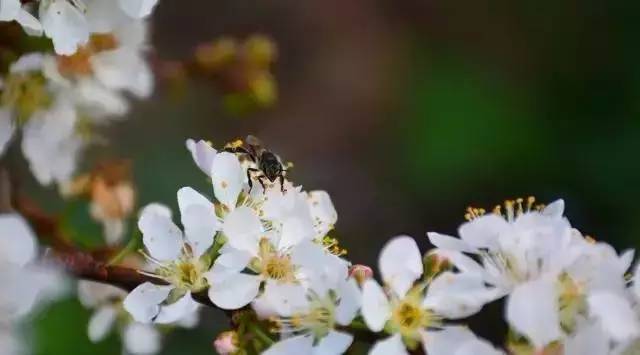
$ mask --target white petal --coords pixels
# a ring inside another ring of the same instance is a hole
[[[461,239],[433,232],[428,232],[427,234],[430,242],[436,247],[441,249],[472,253],[476,251],[476,249],[472,247],[462,240]]]
[[[18,60],[11,64],[10,69],[9,69],[11,73],[22,73],[29,72],[40,71],[44,65],[45,57],[40,53],[34,52],[36,53],[29,53],[21,56]]]
[[[213,204],[204,197],[191,188],[186,187],[178,190],[178,202],[180,207],[182,223],[185,230],[185,236],[196,257],[201,256],[213,243],[216,232],[220,229]]]
[[[112,299],[121,299],[127,296],[127,292],[114,286],[90,281],[84,281],[78,281],[77,294],[79,300],[82,305],[87,308],[94,308],[107,302]]]
[[[211,175],[213,167],[213,162],[218,152],[207,142],[200,139],[197,143],[193,139],[189,139],[185,142],[187,147],[191,153],[193,159],[196,164],[203,172],[209,176]]]
[[[13,116],[11,110],[4,108],[0,108],[0,156],[3,154],[7,144],[11,139],[15,130],[15,125],[13,121]]]
[[[160,303],[166,300],[173,287],[174,286],[160,286],[147,282],[145,282],[134,289],[125,299],[123,303],[124,308],[129,312],[136,321],[143,323],[149,323],[157,316],[160,311]]]
[[[158,353],[161,349],[161,335],[157,329],[151,325],[136,323],[132,323],[127,326],[124,332],[123,341],[126,349],[129,353],[137,355],[150,355]]]
[[[340,300],[335,312],[335,317],[338,324],[345,325],[349,325],[353,320],[357,314],[362,304],[362,294],[356,282],[352,277],[348,281],[343,283],[336,291],[337,294]]]
[[[71,55],[75,53],[79,45],[84,45],[89,40],[89,26],[83,14],[68,1],[54,0],[47,3],[41,3],[40,12],[40,17],[45,34],[52,39],[56,53],[62,55]]]
[[[11,21],[15,19],[18,15],[18,14],[21,9],[21,4],[20,0],[0,0],[0,21]]]
[[[214,206],[207,198],[192,188],[190,187],[184,187],[178,190],[177,196],[179,208],[182,215],[188,207],[193,205],[197,205],[213,210]]]
[[[476,313],[483,307],[481,306],[493,300],[489,296],[494,295],[485,285],[483,279],[478,274],[458,273],[453,273],[448,271],[438,275],[430,284],[426,296],[424,304],[425,307],[435,310],[438,314],[450,319],[457,319],[467,317]]]
[[[110,117],[117,116],[124,116],[129,110],[129,103],[122,92],[105,87],[103,84],[92,78],[86,78],[78,81],[73,91],[75,102],[85,111],[93,115],[96,119],[99,118],[106,120]]]
[[[170,219],[172,218],[172,213],[171,209],[167,206],[163,204],[159,203],[151,203],[142,208],[142,209],[139,214],[139,216],[143,216],[144,215],[153,213]]]
[[[363,284],[362,307],[361,312],[367,325],[372,331],[377,332],[381,331],[391,315],[390,305],[386,295],[380,285],[375,280],[369,279]]]
[[[216,258],[212,268],[205,275],[210,284],[216,283],[220,283],[230,277],[234,277],[244,269],[249,263],[253,257],[250,253],[233,249],[228,249]]]
[[[560,199],[558,199],[545,207],[542,212],[543,215],[555,218],[560,218],[562,217],[564,212],[565,206],[564,200]]]
[[[117,312],[114,306],[107,305],[98,309],[92,316],[89,321],[88,330],[88,335],[90,340],[95,343],[101,341],[108,335],[110,331],[113,326],[117,316]]]
[[[398,297],[402,298],[408,291],[416,280],[421,277],[423,270],[422,258],[418,246],[413,238],[406,236],[402,236],[394,238],[385,245],[380,253],[379,262],[380,271],[383,279],[386,284],[390,285]]]
[[[143,242],[151,256],[161,261],[170,261],[175,260],[182,254],[183,240],[182,233],[169,217],[161,213],[158,213],[156,209],[145,209],[138,222],[138,226],[143,235]]]
[[[472,273],[482,275],[486,272],[481,265],[473,259],[466,255],[460,252],[440,249],[431,250],[433,253],[448,260],[454,266],[460,271],[466,273]]]
[[[553,279],[542,278],[542,279],[531,281],[517,286],[507,300],[507,312],[506,316],[509,323],[516,331],[528,337],[534,346],[539,349],[553,341],[559,339],[562,335],[559,325],[558,300],[555,284]]]
[[[213,279],[208,292],[209,297],[214,304],[223,309],[238,309],[248,304],[255,299],[259,291],[261,280],[259,276],[239,273],[233,277],[229,277],[220,283],[216,283]]]
[[[24,10],[20,10],[17,15],[16,20],[24,29],[26,33],[32,36],[41,36],[43,31],[41,23],[32,15],[28,12]]]
[[[320,340],[313,350],[313,355],[339,355],[345,353],[348,349],[353,341],[353,336],[347,333],[334,330],[331,330],[327,335]]]
[[[33,232],[25,220],[19,214],[2,214],[0,217],[0,256],[2,261],[9,262],[18,266],[23,266],[35,259],[37,251],[37,246],[35,236]]]
[[[169,305],[162,305],[160,311],[157,316],[153,321],[160,324],[167,324],[174,323],[187,316],[195,312],[198,308],[198,303],[194,301],[192,297],[191,292],[187,292],[185,295],[175,302]]]
[[[635,268],[635,270],[633,276],[633,283],[632,290],[637,300],[640,300],[640,263],[638,263]]]
[[[247,207],[243,206],[234,210],[227,215],[224,221],[223,227],[223,231],[228,241],[229,245],[236,249],[246,251],[253,255],[257,255],[258,249],[258,242],[264,230],[261,222],[255,211]]]
[[[311,354],[313,345],[313,337],[309,336],[301,335],[285,339],[278,342],[273,345],[268,349],[261,354],[263,355],[290,355]]]
[[[231,208],[235,208],[239,194],[242,190],[245,179],[245,173],[236,155],[228,152],[222,152],[216,155],[212,163],[212,171],[211,176],[213,184],[215,197],[222,203]]]
[[[308,193],[308,201],[311,214],[313,218],[318,236],[324,236],[333,228],[337,221],[338,215],[329,195],[326,191],[312,191]]]
[[[458,233],[463,241],[475,248],[483,248],[496,249],[499,235],[509,228],[509,226],[505,219],[500,216],[493,214],[488,214],[475,219],[462,225],[459,229]]]
[[[277,249],[285,249],[293,246],[305,240],[311,240],[315,235],[315,231],[312,220],[309,215],[305,216],[293,216],[288,218],[283,221],[280,241]]]
[[[474,339],[464,343],[459,347],[455,353],[455,355],[504,355],[505,353],[497,349],[487,341],[479,339]]]
[[[385,339],[379,341],[369,350],[369,355],[408,355],[408,353],[403,342],[400,334],[396,334]]]
[[[602,327],[614,340],[619,341],[629,340],[634,337],[640,335],[640,325],[637,317],[629,302],[623,297],[612,292],[602,291],[592,292],[587,299],[589,307],[589,313],[593,316],[601,321]]]
[[[264,298],[268,303],[279,315],[287,317],[291,316],[295,313],[306,310],[309,306],[309,302],[306,296],[306,291],[304,287],[297,284],[281,283],[277,281],[269,280],[266,283],[264,290]]]
[[[114,32],[120,28],[125,27],[126,23],[130,21],[130,19],[122,10],[116,1],[90,0],[82,0],[86,6],[85,16],[91,33],[105,33]],[[121,44],[119,40],[117,44]]]
[[[564,344],[564,355],[609,355],[609,340],[605,335],[603,329],[598,322],[591,324],[586,324],[579,328],[574,335],[567,339]]]
[[[461,344],[476,339],[475,335],[466,327],[458,326],[452,326],[450,327],[446,327],[439,331],[427,331],[422,333],[422,342],[426,352],[430,355],[447,355],[454,354]]]
[[[139,19],[149,16],[159,0],[118,0],[118,2],[123,11],[132,18]]]

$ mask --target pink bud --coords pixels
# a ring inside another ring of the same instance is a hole
[[[356,264],[351,267],[349,271],[349,276],[354,277],[359,284],[363,284],[366,280],[373,277],[373,270],[368,266],[360,264]]]
[[[214,346],[217,352],[222,355],[229,355],[234,353],[238,351],[238,337],[236,331],[226,331],[218,335],[218,336],[214,342]]]

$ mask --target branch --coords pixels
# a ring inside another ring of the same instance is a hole
[[[120,266],[108,265],[106,261],[113,250],[101,249],[90,252],[85,252],[78,249],[64,233],[61,229],[57,218],[50,216],[40,209],[37,205],[26,198],[22,197],[15,199],[14,204],[17,210],[30,222],[41,241],[51,246],[51,250],[48,254],[49,258],[63,267],[66,272],[80,279],[98,282],[115,286],[129,291],[146,282],[162,285],[167,283],[160,279],[141,274],[136,269]],[[206,292],[193,293],[194,300],[206,306],[218,308],[210,300]]]

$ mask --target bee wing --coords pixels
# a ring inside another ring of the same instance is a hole
[[[246,143],[249,145],[256,147],[261,147],[262,145],[262,143],[259,138],[256,137],[252,135],[248,135],[246,138]]]

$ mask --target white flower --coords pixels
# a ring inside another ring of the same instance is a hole
[[[257,296],[260,286],[265,281],[268,287],[274,284],[288,284],[297,283],[309,278],[311,269],[322,270],[326,267],[331,268],[340,262],[331,262],[329,258],[334,256],[325,254],[323,247],[309,240],[301,240],[295,235],[290,235],[274,230],[266,229],[255,211],[249,207],[241,206],[232,211],[225,217],[222,231],[227,239],[225,247],[221,250],[221,254],[215,261],[212,269],[206,276],[210,283],[209,296],[214,303],[223,309],[237,309],[249,303]],[[251,273],[243,272],[248,268]],[[346,274],[346,264],[344,268]]]
[[[554,340],[562,340],[566,335],[564,330],[571,333],[580,317],[588,316],[598,318],[605,324],[604,329],[615,339],[627,338],[639,332],[638,323],[627,312],[630,308],[624,297],[624,275],[633,257],[633,252],[629,251],[619,256],[609,245],[585,239],[577,230],[572,229],[567,219],[563,217],[564,204],[561,199],[541,210],[530,210],[534,202],[531,198],[524,209],[521,200],[506,202],[506,217],[497,214],[483,215],[477,210],[470,210],[471,221],[462,225],[459,230],[460,239],[429,232],[429,240],[439,248],[435,252],[449,259],[462,275],[481,275],[484,282],[477,287],[486,289],[487,302],[508,294],[506,316],[509,323],[517,332],[526,336],[536,348],[540,349]],[[471,258],[463,253],[475,254],[481,261],[481,265]],[[490,284],[494,288],[485,288],[484,283]],[[620,328],[613,323],[625,325]]]
[[[208,286],[205,276],[210,264],[205,254],[213,243],[218,226],[213,206],[207,199],[190,188],[183,188],[178,193],[178,201],[185,231],[184,235],[171,219],[170,211],[166,208],[155,205],[147,206],[141,214],[138,225],[143,234],[143,241],[148,252],[148,259],[157,265],[156,270],[148,275],[162,279],[170,284],[166,286],[159,286],[148,282],[139,286],[128,295],[124,302],[125,309],[139,322],[146,323],[153,321],[157,323],[174,323],[198,307],[192,297],[192,293],[205,290]]]
[[[353,321],[360,307],[361,299],[361,293],[354,279],[345,279],[345,274],[338,284],[328,283],[319,280],[310,284],[309,291],[300,285],[282,288],[277,296],[288,302],[289,306],[285,308],[279,307],[277,317],[271,318],[277,325],[283,339],[268,349],[264,354],[274,355],[281,354],[314,354],[318,355],[341,354],[347,350],[353,341],[353,336],[337,329],[338,325],[347,326]],[[265,294],[272,291],[266,290]],[[269,298],[273,296],[265,296]]]
[[[430,285],[424,282],[413,285],[422,276],[423,268],[421,255],[415,242],[411,237],[402,236],[395,238],[388,242],[381,252],[379,262],[380,272],[387,287],[386,291],[373,279],[365,280],[363,288],[362,314],[369,328],[376,333],[384,329],[391,337],[378,342],[372,349],[370,354],[406,354],[405,346],[414,347],[421,343],[429,355],[449,354],[453,353],[451,348],[441,349],[433,338],[437,339],[448,329],[442,322],[444,318],[461,318],[476,312],[485,300],[472,294],[481,282],[482,278],[469,275],[460,276],[452,273],[446,273],[437,277]],[[470,296],[464,295],[470,291]]]
[[[42,27],[40,23],[36,18],[23,8],[20,0],[0,0],[0,21],[17,21],[25,30],[29,35],[41,35],[42,31]]]

